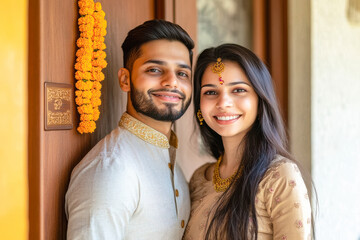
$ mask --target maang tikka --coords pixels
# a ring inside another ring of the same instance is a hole
[[[224,82],[224,81],[221,76],[221,73],[224,71],[225,67],[224,63],[220,61],[222,60],[221,58],[217,58],[217,62],[212,66],[212,72],[218,74],[219,76],[219,81],[222,86]]]

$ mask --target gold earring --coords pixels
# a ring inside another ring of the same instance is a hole
[[[203,117],[200,108],[197,113],[197,117],[199,121],[199,124],[202,125],[203,125],[204,118]]]

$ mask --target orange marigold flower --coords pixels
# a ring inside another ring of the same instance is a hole
[[[96,127],[96,125],[94,121],[82,121],[79,123],[79,127],[76,129],[81,133],[90,133],[94,132],[94,131]]]
[[[103,19],[105,16],[105,12],[102,10],[98,11],[96,11],[91,15],[94,17],[95,21],[98,19]]]
[[[94,13],[94,9],[89,7],[84,7],[86,8],[80,8],[79,10],[79,14],[82,15],[92,15]]]
[[[107,62],[105,60],[101,59],[96,59],[98,60],[92,60],[92,66],[96,66],[95,67],[97,66],[103,68],[105,68],[107,66]]]
[[[94,81],[93,84],[93,88],[97,90],[100,90],[102,87],[101,83],[96,81]]]
[[[83,91],[79,90],[77,90],[76,89],[75,94],[77,97],[82,96]]]
[[[97,106],[96,109],[95,107],[93,111],[93,115],[94,121],[95,121],[99,119],[100,112]]]
[[[87,24],[95,25],[93,24],[95,24],[95,20],[93,16],[91,15],[85,15],[87,16],[83,16],[78,19],[78,25]]]
[[[96,98],[92,97],[91,100],[91,104],[93,107],[97,107],[101,105],[101,99],[100,98]]]
[[[92,71],[93,72],[101,72],[102,70],[102,68],[101,67],[97,67],[93,66]]]
[[[79,0],[78,3],[79,8],[94,8],[94,4],[95,5],[93,0]]]
[[[91,103],[91,99],[84,98],[80,97],[76,97],[78,98],[75,98],[75,101],[78,106],[85,104],[89,104]]]
[[[101,96],[101,91],[94,89],[92,89],[91,92],[92,92],[92,96],[95,97],[100,98]]]
[[[102,36],[93,36],[92,39],[94,42],[104,42],[105,40],[106,39]]]
[[[94,35],[97,36],[105,36],[107,33],[106,29],[100,28],[94,28]]]
[[[79,25],[79,31],[82,32],[89,32],[93,31],[94,25],[92,24],[83,24]]]
[[[79,56],[76,60],[77,62],[81,62],[82,63],[91,61],[92,57],[92,55],[90,54],[85,54],[81,56]]]
[[[98,19],[98,20],[94,22],[94,28],[106,28],[107,26],[107,21],[102,19]]]
[[[79,48],[76,53],[76,58],[77,56],[75,67],[76,71],[75,76],[76,81],[75,86],[78,90],[74,91],[76,96],[75,101],[78,106],[77,109],[80,115],[80,122],[77,129],[79,133],[92,133],[96,128],[95,120],[98,120],[100,113],[98,106],[102,105],[100,100],[102,86],[100,81],[104,80],[105,76],[101,70],[107,66],[106,57],[106,53],[102,50],[106,49],[105,40],[107,21],[104,19],[105,13],[102,9],[101,3],[94,3],[94,0],[78,0],[79,10],[80,15],[78,21],[80,36],[76,43]]]
[[[106,49],[106,47],[105,43],[101,42],[94,42],[93,45],[94,50],[102,50]]]
[[[78,49],[76,53],[76,56],[79,57],[83,55],[85,55],[90,54],[90,56],[93,52],[93,51],[92,47],[88,47],[86,48],[82,47]]]
[[[93,31],[88,31],[86,32],[82,32],[80,33],[80,37],[91,39],[93,35]]]
[[[100,50],[99,50],[95,52],[93,52],[93,59],[105,59],[106,57],[106,53],[104,51]]]
[[[77,45],[80,49],[82,47],[87,48],[91,48],[92,46],[92,40],[87,38],[80,37],[77,41]]]
[[[93,114],[93,107],[89,104],[85,104],[87,105],[78,106],[77,108],[79,113],[82,114]]]
[[[92,67],[91,63],[87,62],[81,63],[83,62],[77,62],[75,65],[75,69],[79,71],[84,71],[82,72],[90,71]]]
[[[102,6],[100,2],[96,2],[94,7],[96,12],[97,11],[98,11],[102,10]]]
[[[90,90],[86,90],[88,91],[82,91],[82,98],[90,99],[93,95],[92,91]]]
[[[76,71],[75,75],[75,79],[80,80],[91,80],[92,76],[92,74],[93,73],[89,72]]]
[[[82,114],[80,117],[80,121],[89,121],[93,120],[93,114]]]
[[[93,87],[93,82],[91,81],[87,81],[85,82],[81,80],[78,80],[75,85],[77,89],[82,90],[91,90]]]
[[[103,81],[105,79],[105,75],[100,71],[101,72],[95,71],[97,72],[93,71],[92,73],[92,77],[91,80],[99,81]]]

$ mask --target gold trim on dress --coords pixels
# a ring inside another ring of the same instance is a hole
[[[141,139],[149,143],[162,148],[170,148],[170,146],[172,146],[176,148],[178,147],[178,141],[176,135],[172,130],[170,138],[170,143],[165,135],[157,131],[145,124],[133,117],[127,113],[124,113],[121,118],[119,124],[119,126],[124,128],[126,129]]]

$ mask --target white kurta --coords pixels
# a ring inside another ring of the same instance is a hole
[[[66,194],[65,210],[68,218],[67,240],[80,239],[105,239],[109,240],[114,239],[138,240],[145,239],[181,239],[189,217],[190,209],[190,202],[188,185],[182,172],[175,160],[176,156],[177,139],[173,132],[170,143],[165,136],[127,114],[125,112],[120,121],[119,126],[97,144],[73,170],[68,190]]]

